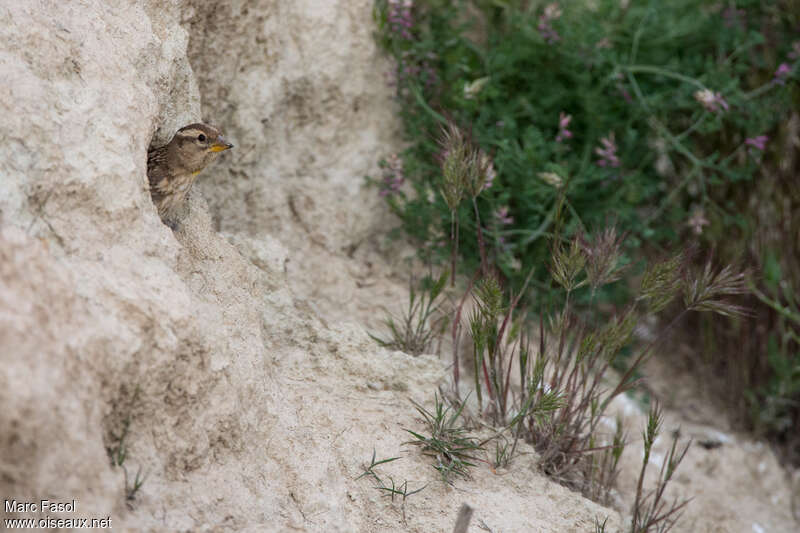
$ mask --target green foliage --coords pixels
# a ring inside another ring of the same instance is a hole
[[[420,241],[422,254],[445,260],[447,234],[456,239],[450,250],[460,250],[462,268],[470,273],[483,259],[476,234],[482,231],[489,258],[518,291],[527,273],[519,265],[542,265],[548,258],[558,212],[563,209],[564,239],[605,226],[612,215],[618,228],[631,236],[617,253],[629,256],[645,243],[661,247],[703,229],[711,216],[724,229],[744,224],[735,207],[712,196],[715,187],[755,182],[762,152],[751,139],[770,133],[790,106],[790,89],[798,71],[797,57],[791,55],[792,19],[784,2],[678,0],[623,3],[616,0],[585,2],[420,0],[405,8],[405,2],[376,0],[377,39],[395,61],[394,81],[408,146],[402,155],[410,191],[399,190],[386,197],[403,221],[405,231]],[[590,266],[592,286],[605,271],[597,264]],[[545,271],[539,271],[533,285],[547,280]],[[466,166],[463,161],[482,158],[481,165]],[[547,298],[547,291],[537,291],[536,298]],[[473,196],[475,207],[461,200]],[[442,130],[446,143],[435,142]],[[782,62],[789,70],[777,75]]]
[[[447,325],[447,317],[441,312],[439,300],[448,278],[448,274],[444,271],[436,281],[428,277],[423,281],[421,290],[416,289],[412,280],[409,284],[409,298],[408,307],[401,318],[388,317],[383,321],[389,332],[389,339],[384,339],[371,334],[369,335],[382,346],[395,350],[400,350],[412,355],[418,355],[432,351],[433,343],[443,332]]]
[[[475,439],[468,435],[467,429],[458,423],[464,407],[464,403],[451,413],[452,409],[435,395],[434,411],[431,412],[412,400],[416,409],[423,417],[430,435],[426,436],[410,430],[406,430],[416,439],[408,443],[420,446],[425,454],[435,458],[434,468],[438,471],[445,482],[452,483],[454,475],[464,478],[469,478],[468,468],[473,466],[477,459],[474,454],[482,449]]]
[[[381,192],[426,260],[451,260],[451,270],[493,275],[519,295],[527,285],[528,267],[536,267],[525,302],[544,310],[566,302],[568,308],[604,301],[625,302],[626,284],[610,284],[628,264],[638,273],[642,253],[661,256],[677,242],[693,242],[715,250],[721,265],[743,262],[765,277],[750,281],[755,295],[747,304],[752,320],[741,319],[744,309],[726,298],[744,292],[744,277],[683,254],[653,265],[643,275],[635,310],[658,314],[682,299],[688,309],[729,316],[725,319],[692,318],[690,335],[703,341],[703,380],[716,388],[748,426],[772,437],[796,465],[800,460],[800,391],[800,330],[796,292],[800,284],[800,190],[796,186],[800,164],[795,143],[800,133],[800,96],[796,83],[800,69],[800,12],[793,0],[712,2],[708,0],[552,2],[545,0],[375,0],[376,38],[394,62],[393,82],[408,145],[402,155],[402,176]],[[496,335],[501,329],[479,312],[470,316],[478,400],[482,406],[481,378],[496,417],[504,414],[503,374],[491,368],[508,358]],[[586,360],[600,346],[612,362],[635,319],[632,313],[604,330],[591,330],[577,343],[579,359]],[[610,218],[626,240],[602,234],[593,242],[582,237],[607,225]],[[567,327],[567,312],[553,319],[554,328]],[[623,387],[634,381],[634,370],[624,373]],[[614,269],[596,260],[598,256],[613,258]]]
[[[128,446],[128,438],[134,410],[138,406],[141,390],[138,384],[131,395],[126,401],[119,400],[115,406],[114,418],[119,419],[121,427],[118,433],[109,429],[109,442],[106,447],[107,454],[108,454],[113,467],[123,467],[128,456],[129,451]],[[124,396],[125,389],[120,394]]]

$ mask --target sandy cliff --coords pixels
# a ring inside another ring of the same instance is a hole
[[[363,175],[374,172],[377,159],[392,150],[395,131],[389,92],[381,82],[385,66],[371,41],[371,1],[147,2],[88,0],[84,2],[15,2],[0,8],[0,273],[0,496],[21,501],[76,500],[76,511],[52,515],[67,518],[111,516],[115,529],[163,531],[448,531],[463,500],[477,507],[476,516],[497,531],[586,531],[597,517],[614,514],[549,481],[531,467],[519,468],[500,481],[488,468],[477,469],[475,482],[450,488],[439,482],[427,459],[401,445],[407,438],[402,428],[419,426],[407,398],[426,401],[445,376],[444,365],[432,356],[413,358],[379,349],[351,319],[367,298],[397,290],[376,285],[368,243],[383,225],[375,192],[362,190]],[[220,125],[237,147],[201,177],[186,223],[175,234],[160,222],[146,188],[146,151],[151,142],[165,142],[179,126],[203,118]],[[379,456],[402,456],[384,471],[413,488],[429,485],[401,508],[357,476],[375,447]],[[124,469],[111,466],[107,449],[116,447],[127,420],[128,486],[140,466],[147,479],[132,502],[127,502]]]

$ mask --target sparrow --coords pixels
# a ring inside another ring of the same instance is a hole
[[[225,140],[221,132],[215,127],[201,123],[193,123],[178,130],[167,144],[148,151],[147,171],[152,199],[163,222],[174,230],[176,228],[186,203],[186,198],[197,176],[224,151],[231,149],[233,145]]]

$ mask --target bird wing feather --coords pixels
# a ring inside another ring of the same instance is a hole
[[[148,170],[147,172],[151,191],[163,194],[170,192],[167,189],[170,177],[168,167],[166,163],[167,155],[166,145],[155,149],[148,152]]]

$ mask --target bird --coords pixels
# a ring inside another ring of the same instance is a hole
[[[172,229],[176,229],[186,203],[186,198],[197,176],[223,152],[234,147],[223,136],[220,130],[213,126],[202,123],[193,123],[178,129],[168,144],[148,150],[147,171],[151,196],[163,222]]]

